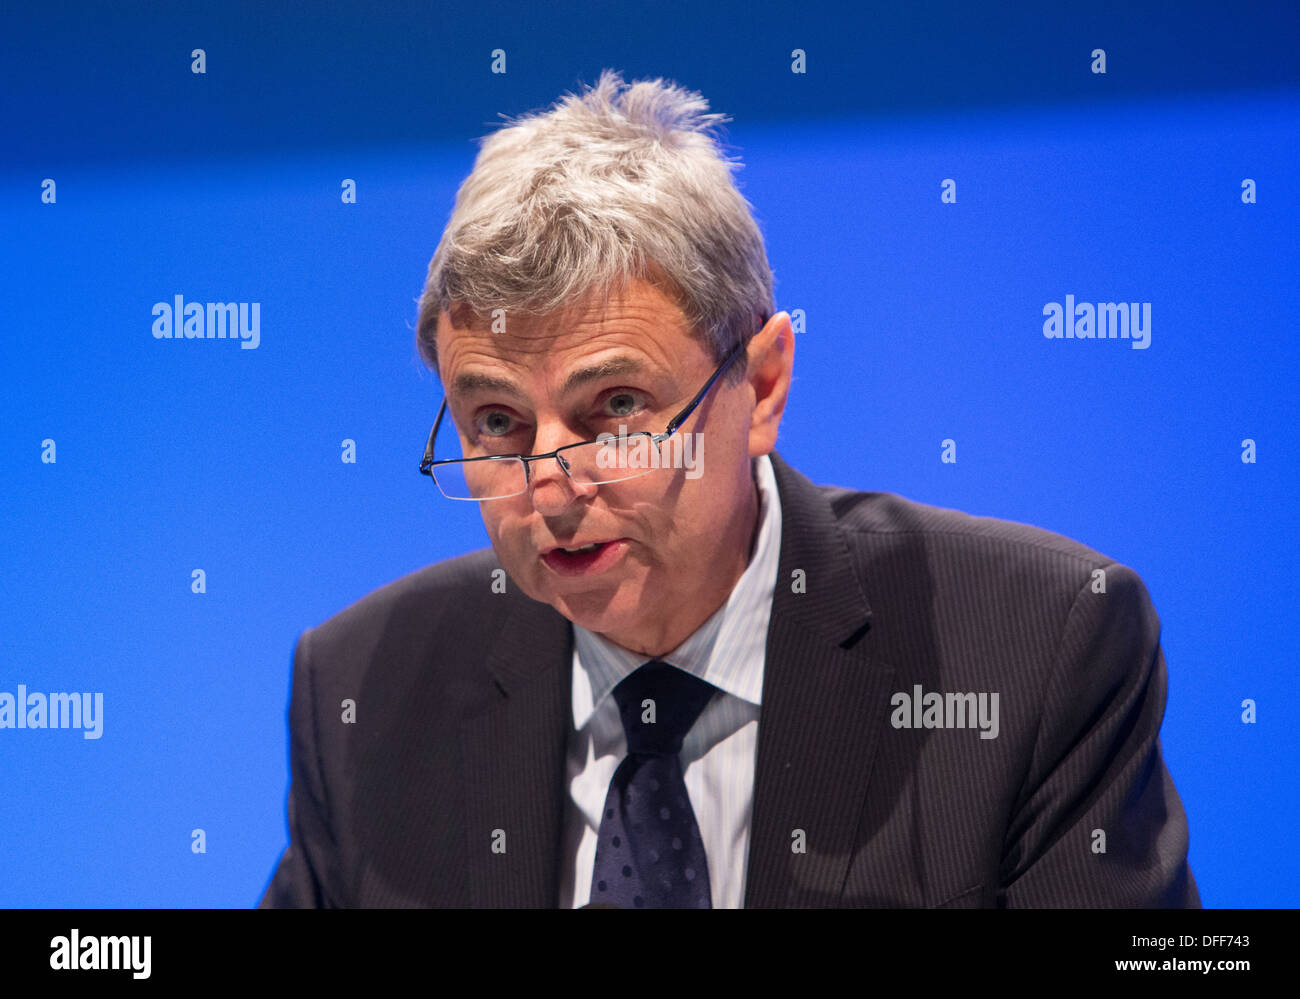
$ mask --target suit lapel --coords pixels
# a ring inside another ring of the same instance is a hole
[[[566,735],[571,714],[572,631],[569,621],[545,604],[514,594],[487,662],[490,708],[462,723],[461,734],[466,805],[469,880],[472,907],[554,907],[557,903],[560,844],[563,817]]]
[[[747,907],[837,906],[857,844],[858,826],[881,727],[887,715],[893,668],[872,660],[859,641],[870,627],[871,611],[852,568],[850,556],[831,507],[818,488],[773,452],[771,456],[782,504],[781,552],[766,649],[745,902]],[[806,592],[795,592],[796,570],[802,570]]]

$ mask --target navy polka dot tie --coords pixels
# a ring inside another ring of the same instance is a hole
[[[610,784],[599,829],[590,901],[626,908],[711,908],[711,895],[707,861],[699,828],[686,789],[679,753],[685,736],[718,688],[662,661],[647,662],[614,687],[629,751],[616,770]]]

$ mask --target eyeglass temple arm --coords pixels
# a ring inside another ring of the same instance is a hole
[[[743,341],[736,346],[709,380],[689,403],[670,422],[663,436],[665,438],[671,436],[690,415],[714,384],[730,366],[736,358],[744,351],[746,345]]]
[[[420,467],[422,473],[428,474],[433,461],[433,452],[435,440],[442,420],[446,410],[446,398],[444,397],[426,445],[426,449]]]

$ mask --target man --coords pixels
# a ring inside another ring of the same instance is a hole
[[[699,96],[658,81],[627,84],[608,70],[595,87],[487,138],[431,263],[418,325],[419,346],[447,393],[420,466],[449,500],[477,500],[493,547],[439,563],[381,588],[298,639],[291,704],[290,839],[262,906],[768,907],[773,906],[1198,906],[1183,809],[1161,757],[1158,737],[1167,687],[1157,617],[1136,574],[1093,550],[1034,528],[807,481],[774,450],[792,378],[794,344],[789,316],[775,310],[763,240],[709,131],[720,119]]]

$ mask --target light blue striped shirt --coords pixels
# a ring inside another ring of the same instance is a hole
[[[753,469],[760,502],[760,524],[750,562],[724,605],[663,660],[720,688],[687,735],[680,755],[688,794],[699,825],[708,863],[713,908],[742,908],[747,871],[756,751],[767,634],[780,552],[782,515],[771,459],[766,455],[754,460]],[[598,828],[612,775],[626,754],[626,740],[611,689],[647,660],[575,624],[572,683],[573,726],[568,741],[567,784],[559,906],[577,908],[589,902]]]

